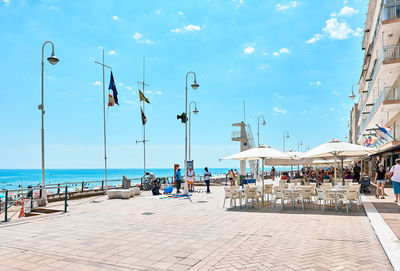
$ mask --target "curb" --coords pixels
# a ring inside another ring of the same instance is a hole
[[[392,266],[395,271],[400,271],[400,241],[390,228],[386,223],[371,201],[364,195],[361,195],[363,205],[369,219],[370,223],[376,234]]]

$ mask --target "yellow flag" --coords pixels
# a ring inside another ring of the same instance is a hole
[[[151,103],[149,101],[140,90],[138,90],[139,92],[139,97],[140,101],[145,101],[147,103]]]

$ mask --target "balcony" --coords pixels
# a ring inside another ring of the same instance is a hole
[[[400,86],[396,86],[398,87],[387,87],[383,89],[371,110],[367,118],[365,118],[362,122],[360,129],[360,131],[364,132],[368,125],[374,117],[375,117],[376,113],[381,106],[387,104],[387,105],[394,104],[398,105],[400,102]],[[397,112],[393,112],[395,116]],[[395,102],[397,101],[398,103]]]
[[[396,19],[400,18],[400,0],[387,0],[384,6],[384,10],[382,19],[383,21],[388,20]]]
[[[391,46],[385,46],[384,49],[384,61],[387,61],[396,60],[400,59],[400,45],[395,45]]]
[[[240,141],[242,139],[241,134],[241,132],[239,131],[234,131],[233,133],[232,131],[231,137],[232,141]]]

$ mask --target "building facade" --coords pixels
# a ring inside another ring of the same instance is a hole
[[[359,100],[354,105],[350,114],[350,122],[349,141],[352,143],[376,147],[381,151],[376,155],[369,158],[363,164],[366,174],[372,174],[377,162],[384,162],[386,167],[390,166],[394,163],[394,159],[400,156],[400,35],[400,0],[370,0],[365,24],[364,35],[361,47],[364,52],[364,58],[358,85]]]

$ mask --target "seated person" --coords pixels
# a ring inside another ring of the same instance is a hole
[[[288,176],[286,172],[284,172],[281,177],[281,180],[288,180]]]
[[[153,182],[152,194],[155,195],[160,195],[159,188],[160,190],[160,188],[159,184],[158,179]]]

